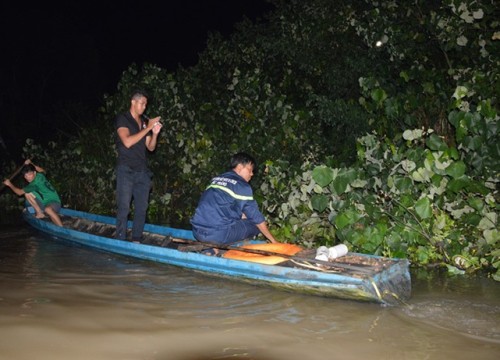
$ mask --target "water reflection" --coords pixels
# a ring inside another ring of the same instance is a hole
[[[452,278],[440,276],[433,278],[415,272],[413,296],[407,306],[391,307],[301,295],[211,277],[172,267],[110,254],[45,238],[35,233],[18,233],[0,232],[0,359],[263,359],[420,359],[467,358],[496,359],[500,353],[499,310],[500,289],[497,283],[483,279]]]
[[[405,315],[419,322],[423,325],[454,333],[484,341],[500,344],[500,285],[491,280],[480,276],[470,277],[453,277],[437,274],[430,276],[424,273],[420,274],[416,272],[415,276],[421,280],[416,282],[415,293],[410,306],[403,308]]]
[[[489,341],[495,343],[500,344],[500,307],[481,303],[474,303],[462,300],[440,300],[438,301],[423,301],[415,304],[405,309],[406,315],[423,324],[467,336],[484,341]]]

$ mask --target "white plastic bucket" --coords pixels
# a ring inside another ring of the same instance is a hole
[[[348,250],[347,246],[343,244],[340,244],[329,248],[328,251],[328,259],[330,260],[338,258],[347,254]]]

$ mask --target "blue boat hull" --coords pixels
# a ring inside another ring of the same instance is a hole
[[[372,273],[363,272],[353,274],[349,272],[338,273],[274,265],[268,265],[204,255],[196,252],[186,252],[168,248],[113,239],[80,231],[70,228],[57,226],[49,221],[35,218],[30,208],[24,210],[23,217],[31,226],[46,234],[62,239],[114,253],[181,267],[217,276],[231,278],[252,283],[269,285],[277,288],[315,295],[388,304],[395,304],[405,300],[410,296],[411,286],[408,261],[403,259],[391,259],[391,266],[384,266],[383,270]],[[146,224],[144,231],[167,237],[185,239],[189,241],[195,240],[191,231],[150,224]],[[70,217],[103,224],[115,225],[115,218],[66,209],[61,209],[61,216]],[[373,261],[379,258],[375,256],[356,254]]]

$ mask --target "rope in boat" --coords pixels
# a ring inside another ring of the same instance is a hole
[[[339,269],[328,270],[320,265],[315,265],[308,262],[299,262],[294,259],[290,259],[291,262],[299,266],[300,266],[314,270],[329,273],[337,273],[342,271]]]

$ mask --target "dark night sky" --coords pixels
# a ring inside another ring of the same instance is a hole
[[[234,31],[234,24],[241,21],[245,16],[254,21],[274,8],[266,0],[186,0],[178,2],[164,1],[125,1],[118,2],[94,1],[38,2],[32,6],[22,2],[12,2],[3,6],[1,26],[3,38],[0,80],[2,84],[0,91],[0,108],[2,113],[0,134],[7,144],[16,138],[21,141],[28,136],[35,126],[27,126],[24,134],[11,123],[37,124],[40,128],[49,123],[51,114],[66,102],[76,102],[97,107],[103,93],[113,93],[123,71],[131,64],[152,63],[173,72],[180,65],[188,67],[196,64],[198,57],[205,47],[209,32],[219,32],[225,36]]]

